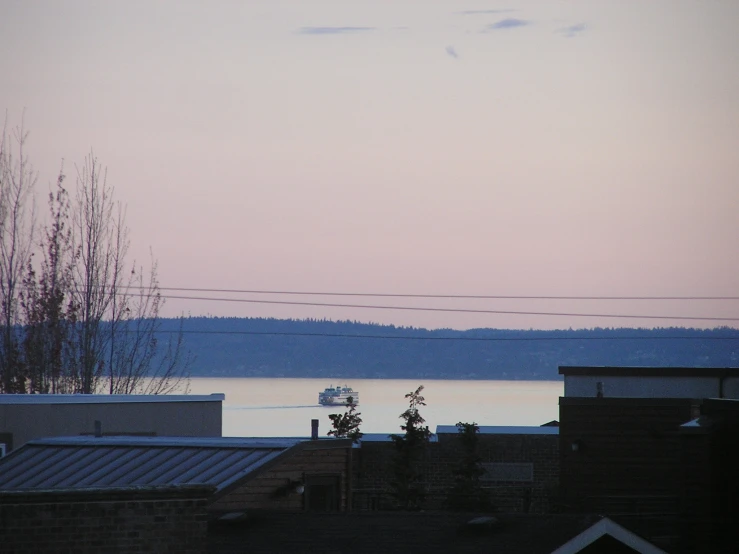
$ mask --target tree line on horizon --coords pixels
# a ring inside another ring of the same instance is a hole
[[[559,378],[558,367],[562,365],[727,367],[739,365],[739,330],[730,328],[696,329],[675,327],[654,329],[600,328],[573,330],[522,330],[474,329],[463,331],[444,329],[428,329],[321,319],[293,320],[266,318],[190,317],[183,320],[163,320],[162,330],[176,332],[182,322],[185,346],[196,357],[190,372],[194,376],[358,378],[497,379],[553,380]],[[383,338],[349,338],[358,335]]]
[[[107,171],[91,152],[76,170],[76,184],[69,192],[63,165],[47,197],[48,211],[42,225],[36,220],[37,175],[26,153],[28,133],[22,125],[10,130],[5,123],[0,138],[0,393],[167,393],[181,386],[190,360],[182,345],[182,335],[175,333],[160,337],[160,311],[164,302],[159,289],[156,260],[152,258],[148,267],[128,260],[129,232],[126,222],[126,207],[114,198],[114,189],[107,181]]]

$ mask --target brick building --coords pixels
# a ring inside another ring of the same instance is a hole
[[[722,533],[710,522],[718,522],[729,510],[721,487],[734,481],[724,462],[735,445],[736,427],[727,427],[726,406],[735,406],[739,397],[739,368],[667,368],[571,367],[559,367],[565,379],[565,396],[560,399],[560,495],[563,509],[568,512],[599,513],[612,517],[670,551],[699,552],[722,551],[704,547]],[[724,406],[722,416],[716,416],[717,406]]]
[[[682,484],[680,524],[682,545],[685,552],[715,552],[730,551],[739,545],[739,472],[739,400],[729,399],[707,399],[702,403],[700,416],[681,427],[682,457]]]
[[[478,450],[485,473],[480,479],[497,511],[513,513],[548,513],[552,508],[553,496],[556,492],[559,478],[558,427],[490,427],[482,426],[479,434]],[[361,442],[361,446],[353,451],[354,510],[379,510],[391,508],[393,504],[389,493],[395,447],[387,436],[370,436]],[[425,479],[427,496],[425,505],[426,509],[441,509],[454,483],[454,471],[458,465],[462,455],[456,426],[438,426],[434,441],[430,443],[420,469]]]
[[[255,510],[289,510],[345,511],[350,505],[349,455],[352,441],[331,439],[327,440],[155,437],[57,437],[32,441],[0,460],[0,491],[43,491],[135,488],[139,487],[200,485],[214,488],[207,502],[209,512],[216,513]]]
[[[481,518],[471,513],[378,511],[346,513],[293,513],[287,512],[263,514],[249,522],[223,522],[213,527],[208,538],[208,552],[215,554],[291,554],[299,552],[338,554],[416,554],[478,554],[482,552],[516,554],[667,554],[662,550],[609,519],[601,516],[577,514],[500,514]]]
[[[0,553],[14,553],[59,554],[71,552],[86,554],[99,554],[125,552],[151,552],[179,554],[198,554],[205,551],[207,542],[207,501],[213,491],[210,486],[163,486],[124,488],[4,491],[0,492]]]

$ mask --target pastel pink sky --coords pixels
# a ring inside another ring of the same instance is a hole
[[[91,148],[106,167],[118,199],[127,203],[133,255],[145,262],[150,247],[158,260],[162,287],[500,295],[739,296],[739,1],[712,0],[465,2],[458,0],[336,1],[100,1],[12,0],[4,3],[0,23],[0,104],[14,126],[25,109],[30,155],[39,175],[41,200],[64,158],[69,176]],[[573,328],[600,326],[715,326],[715,322],[466,314],[323,308],[169,300],[166,313],[347,319],[432,327]],[[382,304],[514,310],[739,317],[739,302],[448,301],[385,299]],[[371,303],[351,297],[330,302]]]

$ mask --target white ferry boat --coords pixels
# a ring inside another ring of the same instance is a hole
[[[340,386],[334,387],[332,385],[321,392],[319,392],[318,399],[319,404],[326,406],[343,405],[347,405],[350,397],[355,405],[359,403],[359,393],[346,385],[342,387]]]

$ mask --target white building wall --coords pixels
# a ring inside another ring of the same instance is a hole
[[[122,401],[106,401],[106,395],[75,395],[76,398],[66,399],[56,394],[57,398],[44,399],[42,395],[25,395],[22,400],[15,395],[4,395],[0,402],[0,433],[12,433],[13,450],[34,439],[58,436],[76,436],[95,433],[95,421],[101,421],[103,434],[151,434],[159,436],[206,437],[222,437],[222,402],[225,395],[216,394],[209,396],[198,396],[173,398],[166,396],[131,396]]]

